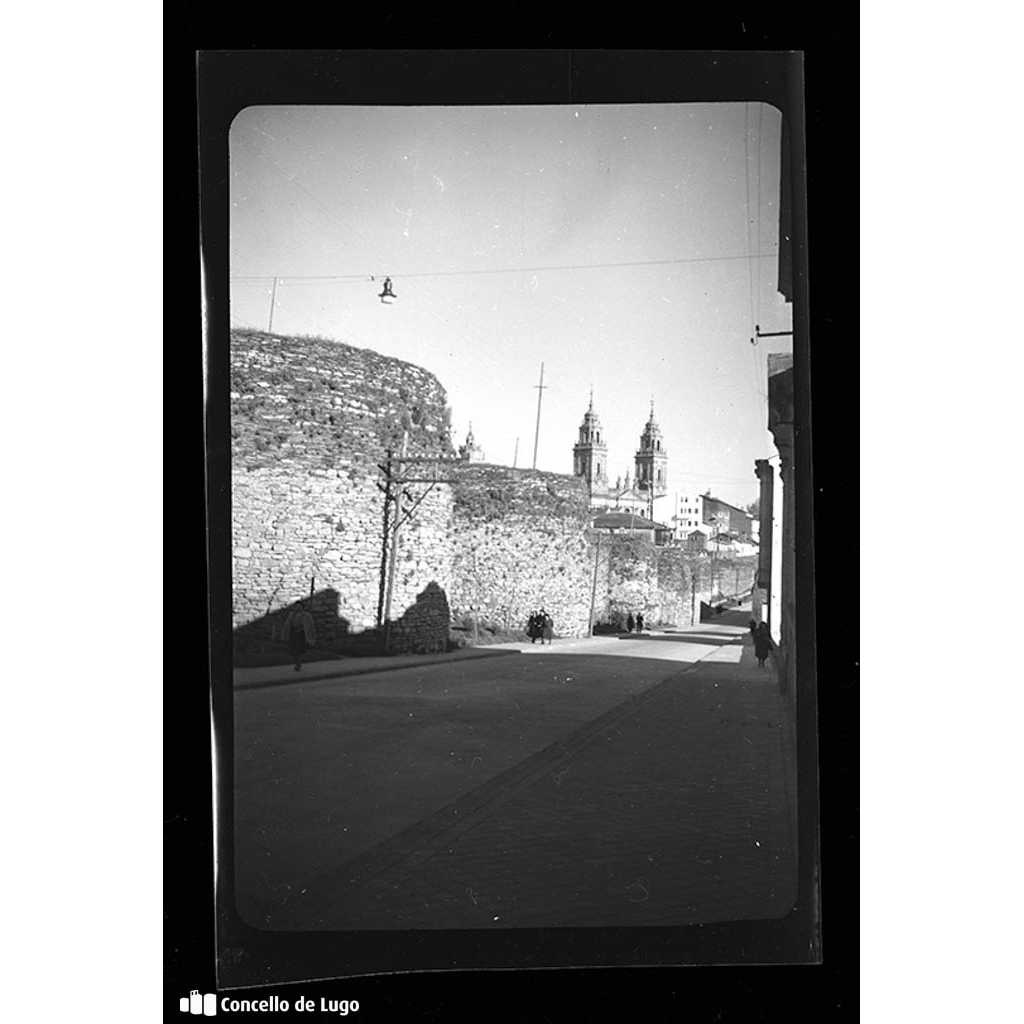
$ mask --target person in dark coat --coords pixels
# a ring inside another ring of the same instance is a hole
[[[295,660],[294,671],[299,671],[302,666],[302,658],[307,649],[315,643],[315,630],[313,620],[304,602],[300,602],[290,613],[283,627],[282,638]]]
[[[636,631],[640,634],[643,630],[644,626],[644,617],[642,613],[638,613],[636,617]]]
[[[553,621],[550,615],[542,608],[539,614],[542,632],[542,646],[545,639],[551,645],[553,638]]]
[[[757,658],[759,667],[764,667],[770,652],[775,646],[770,634],[767,623],[763,622],[758,625],[754,635],[754,640],[755,654]]]
[[[758,623],[754,618],[750,619],[748,624],[750,633],[753,639],[756,635]]]
[[[635,621],[632,612],[629,612],[626,620],[627,632],[632,633],[634,629]]]

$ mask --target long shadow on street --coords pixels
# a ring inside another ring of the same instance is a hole
[[[743,633],[704,626],[674,636],[643,636],[582,643],[523,651],[530,656],[494,658],[235,693],[236,892],[239,911],[252,926],[271,930],[546,927],[641,923],[681,924],[784,915],[796,892],[793,763],[773,675],[755,665]]]

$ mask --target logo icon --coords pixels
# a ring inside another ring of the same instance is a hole
[[[217,1012],[216,993],[201,994],[196,990],[191,990],[189,997],[182,997],[179,1002],[180,1011],[197,1015],[215,1016]]]

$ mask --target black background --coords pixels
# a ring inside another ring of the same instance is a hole
[[[781,36],[749,21],[709,40],[719,49],[804,50],[811,331],[823,890],[823,964],[798,966],[642,967],[393,974],[231,992],[240,997],[268,996],[359,999],[358,1020],[441,1020],[471,1016],[543,1021],[605,1018],[752,1021],[793,1013],[832,1020],[856,1014],[858,704],[856,666],[857,467],[855,374],[857,338],[857,54],[853,31]],[[339,88],[354,102],[635,102],[766,99],[756,58],[662,49],[648,45],[644,51],[571,51],[565,51],[348,51],[343,75],[331,70],[335,55],[283,50],[261,67],[231,68],[216,93],[232,106],[280,99],[280,90],[305,78],[307,102],[318,94],[337,103]],[[166,211],[168,284],[181,301],[167,303],[167,337],[195,339],[195,344],[167,345],[165,423],[168,509],[168,588],[187,586],[192,599],[207,587],[205,455],[201,375],[196,353],[201,332],[199,308],[195,50],[211,46],[194,28],[189,39],[168,46],[166,65]],[[177,1000],[191,989],[215,991],[215,944],[210,746],[204,724],[209,714],[208,646],[202,618],[192,616],[165,647],[165,728],[168,736],[191,738],[165,745],[165,1004],[168,1016],[178,1015]],[[575,932],[576,963],[608,962],[586,931]],[[471,962],[470,936],[455,933],[446,954],[452,962]],[[205,250],[211,268],[227,251]],[[384,956],[376,970],[389,970]]]

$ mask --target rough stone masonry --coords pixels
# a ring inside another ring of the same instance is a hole
[[[321,339],[284,337],[240,330],[231,335],[233,589],[234,628],[261,621],[309,593],[311,578],[317,591],[336,591],[338,622],[328,629],[359,631],[375,625],[382,559],[383,497],[378,485],[387,448],[397,453],[407,432],[407,454],[454,457],[446,392],[434,376],[422,368],[370,351]],[[400,621],[432,583],[445,592],[452,618],[468,614],[521,625],[530,611],[544,603],[562,634],[578,635],[587,628],[589,589],[586,561],[587,498],[583,484],[575,477],[459,462],[450,468],[454,480],[431,487],[400,535],[391,618]],[[428,491],[426,483],[408,486],[414,499]]]
[[[380,591],[384,499],[378,485],[387,450],[399,452],[405,432],[409,454],[454,458],[446,393],[433,374],[412,364],[327,339],[284,337],[256,331],[233,331],[231,338],[231,379],[233,627],[271,635],[281,610],[309,594],[312,579],[317,594],[329,592],[336,609],[318,612],[317,631],[324,638],[374,627]],[[574,476],[458,462],[447,464],[449,483],[409,485],[410,496],[423,499],[400,535],[392,610],[394,649],[430,648],[438,643],[445,614],[454,622],[468,616],[521,628],[532,611],[542,606],[552,615],[558,635],[583,636],[588,629],[595,560],[595,536],[590,531],[585,482]],[[606,540],[599,573],[597,619],[622,606],[644,611],[650,621],[688,623],[695,600],[710,600],[709,579],[699,559],[680,552]]]

